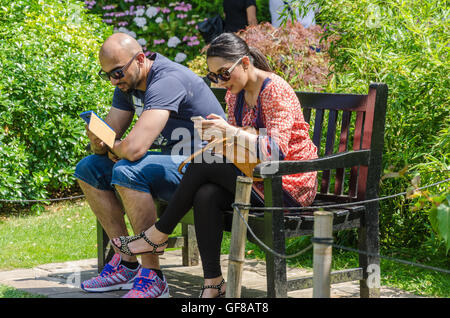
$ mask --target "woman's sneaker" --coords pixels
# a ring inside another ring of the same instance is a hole
[[[169,298],[169,287],[164,276],[164,281],[158,276],[154,270],[149,269],[145,268],[141,268],[138,274],[135,278],[133,288],[122,298]]]
[[[88,292],[104,292],[116,290],[130,290],[133,286],[134,280],[138,272],[141,267],[140,265],[134,270],[128,268],[120,264],[121,262],[121,255],[116,253],[108,264],[106,264],[103,270],[98,276],[88,280],[84,281],[81,285],[82,289]]]

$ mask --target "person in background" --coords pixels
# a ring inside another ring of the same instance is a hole
[[[282,21],[280,14],[283,10],[286,5],[290,11],[295,10],[296,15],[297,19],[303,26],[303,27],[307,28],[315,24],[315,8],[310,8],[304,17],[300,17],[299,8],[294,8],[292,5],[293,0],[270,0],[269,5],[271,16],[271,24],[277,28],[281,25]]]
[[[255,0],[223,0],[223,6],[225,18],[224,21],[224,32],[236,32],[247,27],[251,25],[257,25],[256,9],[256,4]]]

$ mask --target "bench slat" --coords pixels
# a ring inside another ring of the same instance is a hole
[[[348,150],[348,143],[349,129],[351,118],[351,112],[343,111],[342,113],[341,130],[339,144],[338,152],[344,152]],[[344,191],[345,169],[343,168],[337,168],[335,176],[335,185],[334,194],[338,195],[342,195]]]
[[[335,110],[329,110],[328,124],[326,141],[325,148],[325,156],[330,155],[333,153],[334,146],[335,140],[336,128],[338,112]],[[328,193],[329,189],[331,170],[324,170],[322,174],[321,188],[320,191],[322,193]]]

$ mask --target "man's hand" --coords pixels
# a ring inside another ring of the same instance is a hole
[[[120,160],[122,158],[120,158],[115,154],[110,151],[108,151],[108,157],[111,161],[116,162]]]
[[[97,154],[101,155],[106,154],[107,150],[107,148],[103,141],[102,141],[88,129],[88,127],[86,124],[86,129],[87,135],[90,141],[91,149],[95,154]]]
[[[150,109],[144,111],[137,121],[135,125],[124,139],[120,140],[116,140],[112,150],[119,158],[126,159],[130,161],[136,161],[140,159],[145,155],[155,139],[156,139],[168,121],[170,115],[170,111],[162,109]]]

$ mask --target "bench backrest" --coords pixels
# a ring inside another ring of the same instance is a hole
[[[319,157],[352,150],[370,150],[368,165],[355,166],[348,169],[336,169],[332,171],[324,171],[319,174],[318,198],[329,198],[335,201],[347,202],[356,200],[358,201],[377,197],[381,170],[387,95],[387,85],[375,83],[369,86],[368,94],[341,94],[302,92],[295,92],[301,104],[305,121],[311,125],[310,135],[318,150]],[[224,107],[224,97],[227,90],[220,88],[212,88],[215,95]]]

